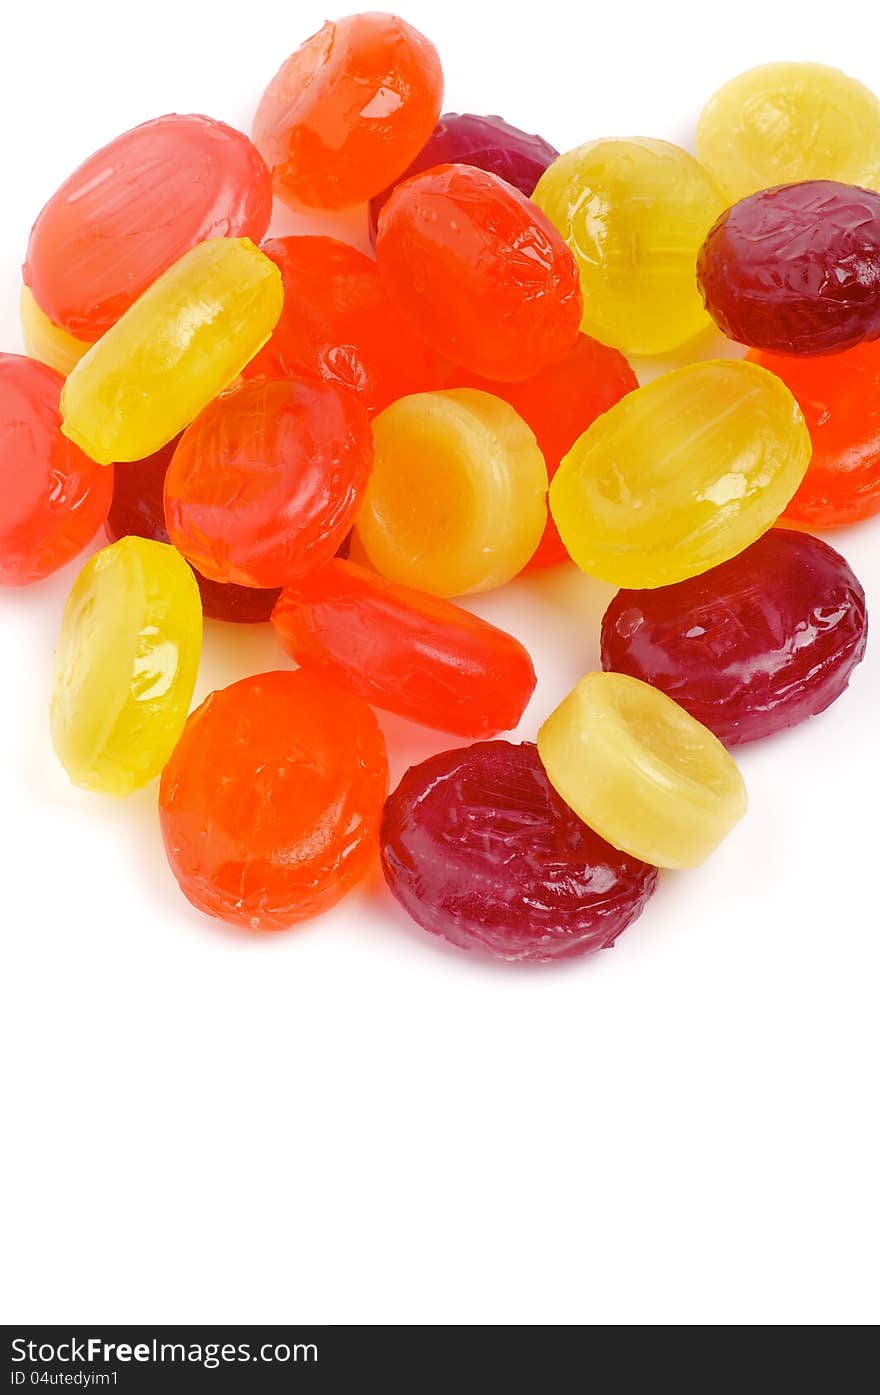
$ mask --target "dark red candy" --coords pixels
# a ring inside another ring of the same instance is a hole
[[[698,279],[707,309],[723,332],[736,341],[769,351],[805,355],[830,354],[880,336],[880,193],[831,181],[818,180],[776,187],[747,197],[725,212],[710,231],[698,257]]]
[[[611,847],[575,815],[550,785],[534,745],[492,741],[442,753],[408,770],[385,806],[380,837],[383,870],[392,893],[419,926],[460,946],[510,960],[547,961],[608,947],[641,912],[657,883],[657,870]]]
[[[865,655],[867,620],[864,591],[846,561],[826,543],[808,534],[775,528],[733,559],[689,580],[650,590],[620,590],[602,619],[602,667],[645,680],[671,697],[731,747],[781,731],[825,710],[846,690],[852,671]]]
[[[443,114],[420,154],[394,183],[372,199],[369,206],[371,239],[375,242],[379,213],[396,185],[413,175],[440,164],[468,164],[498,176],[530,197],[543,172],[557,157],[559,152],[540,136],[530,134],[508,123],[502,117],[452,113]]]

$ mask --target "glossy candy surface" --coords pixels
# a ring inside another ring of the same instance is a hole
[[[547,471],[533,432],[505,401],[474,389],[458,389],[407,397],[389,407],[374,420],[375,463],[355,530],[372,565],[387,578],[443,597],[497,588],[518,573],[533,554],[546,526]]]
[[[468,737],[489,736],[515,727],[535,687],[534,665],[522,645],[511,636],[445,600],[386,581],[351,562],[334,561],[284,590],[271,618],[286,651],[298,664],[354,691],[370,703],[430,727]]]
[[[723,209],[725,201],[708,173],[686,151],[666,142],[649,139],[595,141],[564,154],[550,166],[537,185],[533,197],[571,247],[578,265],[583,299],[582,331],[631,354],[660,354],[681,346],[707,327],[708,320],[694,281],[694,262],[706,234]]]
[[[638,387],[638,379],[625,358],[616,350],[601,344],[585,335],[579,335],[572,349],[562,358],[533,377],[517,383],[495,383],[458,370],[452,386],[474,387],[495,394],[508,402],[534,432],[551,480],[564,456],[593,421],[628,392]],[[541,542],[525,569],[547,567],[569,559],[552,518],[548,517]]]
[[[781,353],[810,355],[834,353],[880,336],[880,193],[828,181],[814,181],[775,188],[747,197],[725,212],[710,232],[699,254],[698,277],[705,303],[716,324],[731,338],[749,346]]]
[[[810,439],[797,403],[779,379],[753,364],[721,360],[697,363],[664,375],[624,397],[582,435],[564,460],[549,490],[552,514],[570,554],[583,571],[617,586],[656,587],[697,575],[739,553],[775,522],[802,480],[810,457]]]
[[[75,785],[122,796],[145,784],[160,772],[182,731],[194,687],[201,652],[202,616],[198,590],[191,570],[173,547],[129,536],[97,553],[82,569],[67,600],[56,655],[51,704],[51,733],[56,752]]]
[[[863,589],[843,558],[819,538],[785,529],[773,529],[736,557],[698,577],[667,587],[646,591],[620,591],[607,609],[602,626],[602,667],[646,681],[675,700],[730,747],[770,735],[826,710],[846,688],[853,670],[865,655],[867,619]]]
[[[109,508],[113,486],[113,472],[95,464],[62,434],[59,402],[63,381],[56,372],[36,360],[17,355],[0,354],[0,585],[22,585],[42,579],[76,557],[100,528]]]
[[[514,381],[530,377],[570,349],[575,342],[582,311],[577,266],[562,238],[542,212],[518,191],[495,176],[467,165],[445,164],[415,176],[396,188],[381,212],[376,252],[380,271],[389,291],[423,337],[444,357],[486,378]]]
[[[247,377],[309,376],[333,381],[354,392],[369,411],[380,410],[403,395],[444,385],[451,371],[434,351],[420,339],[390,299],[381,282],[376,262],[354,248],[329,237],[291,236],[265,241],[262,249],[280,269],[284,290],[284,308],[270,340],[244,371]]]
[[[165,518],[171,540],[198,570],[216,581],[268,588],[281,586],[333,557],[349,530],[365,491],[374,451],[367,414],[352,395],[332,383],[291,379],[273,381],[258,379],[240,384],[207,406],[179,442],[165,480]]]
[[[515,745],[497,740],[442,753],[408,770],[386,803],[381,828],[382,865],[390,890],[419,926],[465,949],[475,949],[508,960],[541,962],[587,953],[610,945],[640,914],[657,883],[657,870],[612,848],[576,816],[551,787],[533,744]]]
[[[363,876],[376,852],[377,832],[387,785],[387,763],[383,739],[371,709],[355,696],[302,671],[272,672],[250,677],[214,693],[192,714],[163,774],[159,802],[162,832],[169,863],[186,897],[202,912],[250,929],[279,930],[329,909]]]
[[[46,317],[78,338],[93,341],[106,332],[154,281],[197,244],[214,237],[246,237],[258,242],[266,232],[271,214],[272,189],[269,172],[253,144],[242,133],[203,115],[165,115],[125,132],[86,160],[61,186],[41,212],[31,232],[23,276]]]
[[[443,90],[442,70],[435,47],[413,27],[391,14],[365,13],[326,23],[288,58],[268,86],[262,98],[254,121],[254,140],[271,168],[276,196],[293,208],[341,209],[365,202],[397,178],[427,141],[439,115]]]
[[[836,355],[806,358],[750,351],[748,358],[778,375],[794,395],[804,415],[812,440],[812,455],[806,476],[784,513],[787,519],[819,529],[843,525],[871,516],[880,509],[880,340],[874,340]]]
[[[370,232],[374,242],[377,233],[379,214],[395,186],[415,174],[441,164],[463,164],[475,166],[497,176],[530,198],[542,173],[560,152],[539,136],[529,134],[497,117],[470,114],[444,113],[420,152],[395,183],[370,201]]]
[[[571,808],[613,846],[658,867],[684,868],[698,865],[714,850],[745,812],[747,801],[742,779],[731,757],[715,736],[666,695],[633,677],[614,673],[591,673],[582,679],[545,722],[538,733],[538,751],[552,785]]]
[[[776,185],[816,179],[828,179],[875,188],[880,184],[880,100],[864,86],[837,69],[816,63],[784,62],[764,65],[744,72],[725,84],[708,102],[699,119],[696,135],[696,153],[731,202]]]
[[[76,338],[62,328],[53,324],[41,310],[28,287],[23,285],[20,293],[19,308],[22,333],[27,354],[66,377],[75,365],[91,346],[89,342]]]
[[[99,463],[139,460],[153,454],[180,432],[206,404],[231,383],[268,338],[280,314],[283,297],[280,272],[249,240],[215,239],[201,243],[164,273],[78,363],[66,381],[62,397],[63,430]]]

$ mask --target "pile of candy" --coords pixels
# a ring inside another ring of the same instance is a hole
[[[818,64],[771,64],[735,79],[709,102],[698,124],[697,157],[658,139],[600,139],[564,154],[494,116],[441,115],[442,71],[433,45],[398,17],[367,13],[327,24],[284,62],[259,103],[252,140],[207,116],[162,116],[116,138],[72,174],[39,214],[28,243],[20,312],[30,358],[0,354],[0,579],[9,586],[35,582],[72,560],[104,525],[112,542],[83,566],[64,609],[51,702],[52,742],[75,785],[124,795],[160,775],[159,812],[168,861],[186,897],[204,912],[250,929],[281,929],[328,909],[363,876],[378,850],[390,890],[420,926],[457,944],[509,959],[542,961],[608,946],[643,910],[662,868],[690,868],[708,856],[746,811],[746,790],[728,747],[772,734],[825,710],[843,691],[867,644],[865,593],[841,555],[798,527],[842,525],[880,511],[880,101],[856,82]],[[568,560],[619,589],[602,622],[601,662],[543,722],[535,744],[489,740],[519,724],[536,682],[523,645],[450,600]],[[272,624],[295,667],[241,679],[188,714],[199,664],[203,617]],[[475,742],[413,766],[388,798],[386,749],[373,707]],[[274,198],[301,212],[368,205],[374,257],[325,236],[266,237]],[[660,355],[690,342],[712,323],[750,351],[745,359],[697,361],[640,386],[624,354]]]

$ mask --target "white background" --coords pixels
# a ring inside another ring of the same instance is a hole
[[[6,1321],[352,1321],[652,1323],[861,1322],[877,1319],[878,773],[880,769],[879,642],[834,710],[795,732],[741,752],[752,811],[703,870],[666,877],[646,913],[612,951],[555,968],[497,966],[445,949],[407,922],[376,880],[323,920],[287,934],[248,938],[201,917],[181,897],[161,853],[153,787],[122,803],[72,790],[49,749],[46,708],[53,641],[74,566],[42,586],[1,595],[2,1046],[8,1131],[2,1154]],[[408,0],[404,13],[438,43],[447,73],[446,109],[497,112],[565,148],[595,136],[642,134],[689,141],[700,105],[723,80],[754,63],[780,58],[828,60],[880,89],[880,19],[873,0],[850,1],[838,24],[820,3],[589,5]],[[287,54],[325,18],[322,3],[93,3],[6,6],[0,57],[3,217],[0,223],[0,346],[19,351],[18,276],[30,222],[61,179],[92,150],[134,123],[169,110],[206,112],[247,128],[261,89]],[[474,607],[513,630],[533,650],[541,680],[520,732],[531,739],[541,718],[597,659],[597,623],[610,591],[567,571],[518,584]],[[284,663],[270,633],[208,623],[198,698],[232,679]],[[835,537],[880,612],[880,519]],[[393,773],[452,741],[388,720]]]

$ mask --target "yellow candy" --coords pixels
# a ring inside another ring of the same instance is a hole
[[[763,534],[781,514],[804,476],[811,454],[810,436],[796,400],[778,377],[746,361],[707,361],[676,370],[628,394],[594,422],[566,455],[550,487],[550,509],[566,548],[583,571],[619,587],[650,589],[697,575],[734,556]]]
[[[21,326],[27,355],[45,364],[66,377],[91,346],[88,342],[76,338],[63,328],[54,324],[42,311],[29,288],[22,285],[19,304]]]
[[[727,82],[709,101],[699,119],[696,136],[697,155],[714,176],[730,203],[774,185],[817,179],[826,179],[880,189],[880,100],[862,84],[836,69],[818,63],[773,63],[752,69]]]
[[[279,268],[247,239],[213,239],[197,245],[160,276],[79,362],[68,378],[61,399],[64,432],[98,463],[138,460],[154,453],[188,425],[203,407],[229,386],[269,337],[282,309],[283,293]]]
[[[666,695],[635,678],[614,673],[595,672],[582,679],[541,727],[537,739],[539,753],[551,784],[578,816],[613,846],[657,867],[684,868],[697,866],[714,850],[747,810],[747,795],[739,770],[717,737]]]
[[[620,139],[591,142],[559,157],[543,174],[532,197],[566,239],[578,263],[584,300],[582,331],[629,354],[662,354],[683,345],[710,324],[697,288],[695,274],[696,255],[710,228],[724,208],[724,201],[712,178],[690,154],[670,143],[651,139]]]
[[[58,756],[76,786],[124,796],[160,773],[179,737],[187,715],[198,669],[202,636],[202,613],[198,587],[190,567],[170,545],[129,536],[100,551],[82,568],[67,601],[57,650],[50,712],[52,739]]]
[[[407,396],[384,410],[374,419],[375,465],[357,524],[357,533],[371,563],[384,577],[441,596],[452,596],[499,587],[522,569],[539,543],[546,523],[547,470],[533,432],[506,401],[476,389],[457,389]]]

